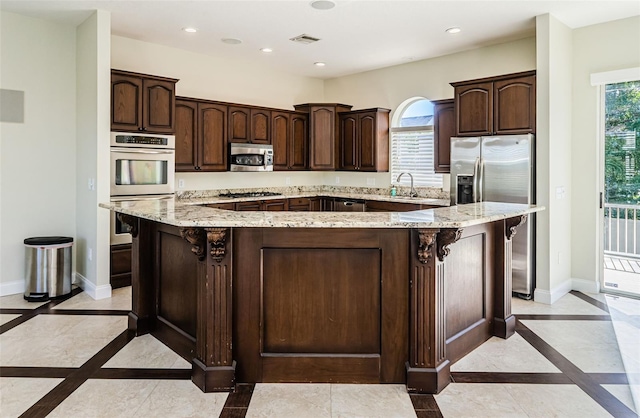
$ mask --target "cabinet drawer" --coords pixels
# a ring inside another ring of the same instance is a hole
[[[290,198],[289,201],[289,206],[293,206],[310,205],[311,199],[309,198]]]
[[[215,204],[211,204],[205,205],[208,207],[217,209],[230,210],[234,210],[235,208],[235,204],[233,203],[219,203]]]
[[[366,211],[380,211],[401,212],[417,210],[421,209],[421,204],[404,203],[398,202],[376,201],[370,201],[366,201]]]
[[[115,245],[111,246],[111,276],[116,275],[129,273],[130,275],[131,269],[131,244],[123,244],[121,245]]]

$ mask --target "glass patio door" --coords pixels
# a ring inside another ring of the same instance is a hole
[[[604,264],[603,287],[605,291],[626,293],[640,295],[640,80],[605,85],[604,157],[604,193],[601,204],[604,208]]]

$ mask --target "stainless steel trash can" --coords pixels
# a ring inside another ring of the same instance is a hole
[[[30,301],[37,301],[48,300],[52,298],[63,298],[71,294],[71,278],[73,237],[50,236],[46,237],[35,237],[24,239],[26,250],[26,282],[24,299]]]

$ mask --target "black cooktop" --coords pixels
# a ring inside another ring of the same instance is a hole
[[[277,196],[281,195],[281,193],[269,192],[246,192],[242,193],[227,193],[219,194],[219,197],[235,198],[254,197]]]

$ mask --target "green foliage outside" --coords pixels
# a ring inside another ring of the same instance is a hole
[[[633,81],[624,83],[610,84],[606,86],[605,109],[606,114],[605,119],[605,202],[616,204],[640,204],[640,81]]]

